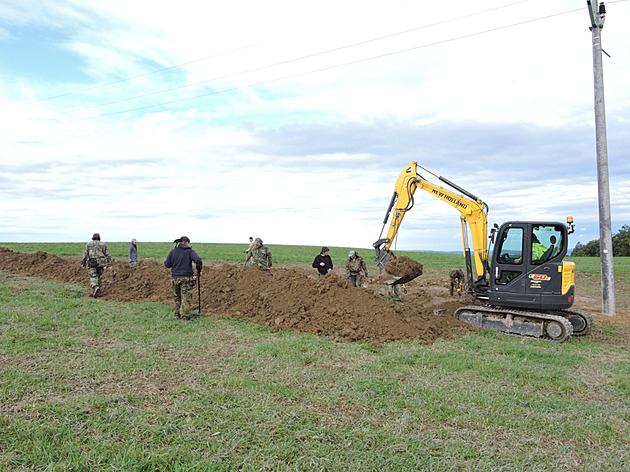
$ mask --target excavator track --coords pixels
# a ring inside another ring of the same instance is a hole
[[[573,336],[583,336],[587,334],[591,331],[593,324],[593,320],[592,315],[585,311],[574,309],[566,309],[552,312],[554,314],[567,318],[573,327]]]
[[[498,307],[490,307],[469,305],[457,309],[454,314],[455,318],[472,325],[481,327],[495,329],[510,335],[527,338],[547,340],[558,343],[568,340],[573,333],[572,323],[564,316],[535,312],[516,310]]]

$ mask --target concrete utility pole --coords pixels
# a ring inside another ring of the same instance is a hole
[[[614,317],[616,313],[614,285],[614,272],[610,203],[607,141],[602,58],[601,35],[606,13],[604,3],[592,4],[591,0],[587,0],[587,4],[591,21],[591,25],[593,49],[595,112],[598,184],[599,210],[601,270],[602,292],[602,312]]]

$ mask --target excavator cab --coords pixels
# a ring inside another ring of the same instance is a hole
[[[560,310],[573,306],[575,285],[574,278],[574,263],[563,261],[568,245],[568,229],[566,224],[554,222],[506,222],[497,230],[489,276],[490,289],[488,295],[488,303],[492,306],[515,307],[536,310]]]

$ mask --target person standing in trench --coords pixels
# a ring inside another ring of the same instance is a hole
[[[83,252],[81,265],[82,269],[87,267],[91,285],[93,291],[92,295],[95,299],[97,297],[101,287],[101,277],[104,271],[107,267],[112,268],[112,259],[108,248],[106,244],[101,241],[100,233],[94,233],[90,242],[85,245]]]
[[[196,282],[192,267],[193,262],[196,267],[198,276],[202,270],[203,264],[201,259],[197,253],[190,247],[190,240],[187,236],[184,236],[174,241],[178,245],[170,251],[164,263],[164,266],[171,269],[171,281],[175,306],[174,318],[186,322],[190,320],[190,305],[192,300],[193,290]]]

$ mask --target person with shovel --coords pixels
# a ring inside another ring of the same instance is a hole
[[[257,266],[261,270],[269,273],[272,266],[272,253],[267,247],[263,245],[263,242],[261,238],[256,238],[254,241],[254,246],[247,256],[247,260],[246,262],[251,260],[253,266]]]
[[[464,280],[464,275],[463,271],[459,268],[454,268],[449,271],[450,283],[450,295],[454,297],[454,291],[456,291],[457,295],[461,297],[462,293],[462,287]]]
[[[175,306],[174,318],[186,322],[190,320],[190,307],[195,283],[195,279],[192,267],[194,261],[197,271],[197,275],[201,274],[203,264],[201,259],[197,253],[190,247],[190,240],[187,236],[183,236],[175,241],[176,247],[170,251],[164,263],[164,266],[171,269],[171,281]]]

